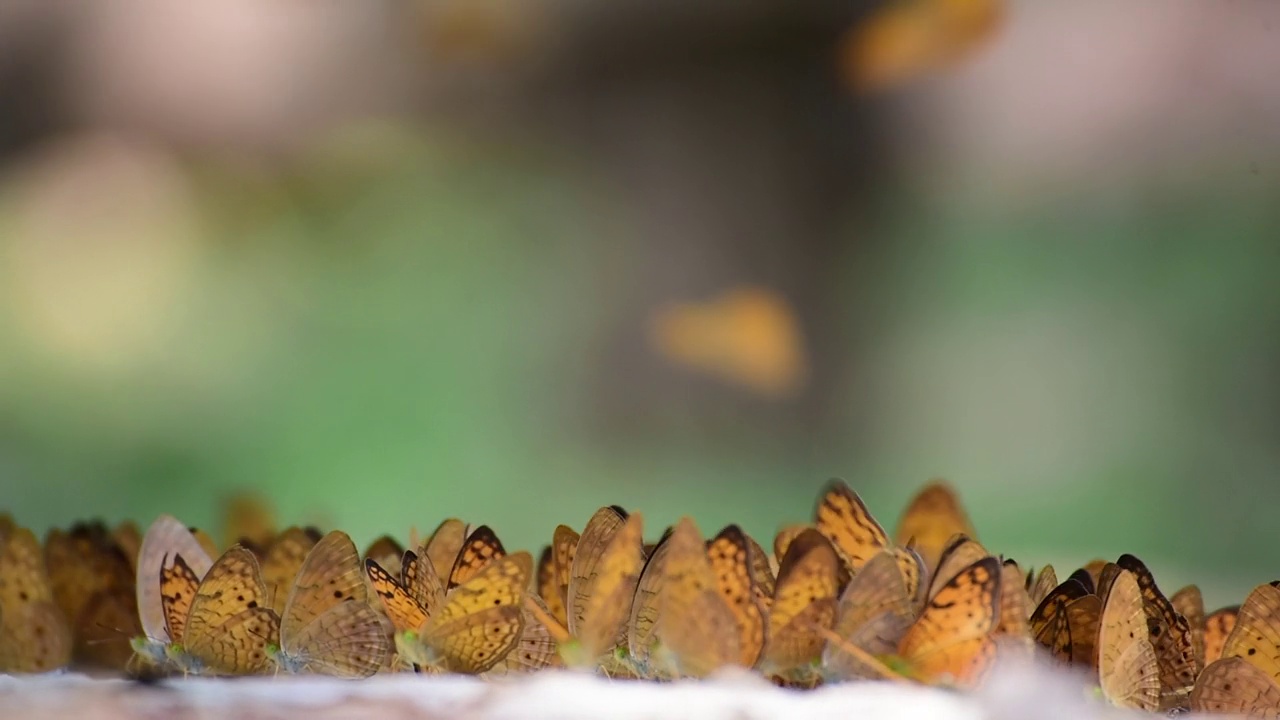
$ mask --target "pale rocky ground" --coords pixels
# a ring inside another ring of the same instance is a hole
[[[446,718],[493,720],[551,718],[637,720],[657,719],[748,720],[799,718],[806,720],[874,720],[878,719],[1001,720],[1133,717],[1103,705],[1076,677],[1035,667],[1001,668],[981,692],[970,695],[895,683],[858,683],[835,685],[809,692],[780,689],[746,674],[728,674],[709,681],[664,684],[616,681],[564,672],[549,672],[507,681],[484,682],[468,677],[391,675],[355,682],[316,677],[176,680],[154,687],[121,680],[97,680],[74,674],[28,678],[0,677],[0,717],[90,720],[98,718],[306,718],[310,720],[369,717],[384,720]]]

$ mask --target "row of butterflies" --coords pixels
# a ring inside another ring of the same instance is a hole
[[[75,664],[144,673],[230,675],[308,671],[353,678],[403,669],[492,675],[565,666],[636,678],[702,677],[728,666],[755,668],[781,684],[803,687],[851,679],[892,679],[970,687],[979,684],[996,662],[1036,652],[1094,674],[1103,697],[1118,706],[1156,711],[1192,709],[1273,717],[1280,715],[1280,591],[1274,584],[1258,586],[1242,605],[1208,614],[1194,585],[1166,598],[1143,563],[1129,554],[1113,562],[1093,561],[1059,584],[1052,566],[1028,573],[984,549],[952,490],[931,483],[911,502],[892,540],[853,490],[835,480],[821,494],[812,523],[788,526],[777,534],[771,554],[735,525],[706,540],[687,517],[650,545],[644,543],[641,515],[610,506],[597,510],[580,533],[561,524],[536,565],[528,552],[508,553],[491,529],[448,519],[411,552],[382,537],[361,556],[347,534],[290,527],[263,546],[237,544],[219,555],[207,535],[161,515],[141,538],[126,525],[111,531],[98,524],[51,532],[42,547],[31,532],[0,518],[0,671],[43,672]]]

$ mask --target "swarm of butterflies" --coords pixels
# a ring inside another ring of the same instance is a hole
[[[974,688],[999,661],[1038,654],[1093,677],[1102,698],[1117,706],[1165,713],[1188,709],[1276,718],[1280,711],[1280,582],[1258,586],[1240,605],[1207,613],[1195,585],[1166,597],[1142,562],[1130,555],[1090,562],[1060,583],[1052,566],[1029,571],[981,546],[962,506],[947,484],[933,481],[912,500],[891,537],[847,484],[836,480],[822,490],[812,522],[786,526],[775,536],[771,553],[734,524],[707,539],[688,517],[647,543],[641,515],[614,506],[600,508],[579,531],[560,524],[536,563],[528,551],[508,552],[491,528],[449,519],[408,551],[387,535],[361,553],[347,534],[293,526],[278,533],[263,525],[220,554],[209,535],[162,514],[143,534],[129,522],[110,530],[98,522],[50,531],[42,546],[33,533],[0,516],[0,672],[41,673],[69,667],[141,677],[318,673],[356,679],[387,672],[464,673],[487,677],[565,667],[628,679],[700,678],[733,667],[753,669],[781,685],[802,688],[861,679]]]

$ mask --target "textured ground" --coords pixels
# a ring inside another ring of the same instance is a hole
[[[1047,720],[1116,717],[1122,715],[1092,700],[1077,680],[1032,668],[1004,669],[977,695],[965,695],[899,684],[869,683],[835,685],[809,692],[782,690],[749,676],[727,676],[708,681],[663,684],[616,681],[567,673],[545,673],[510,681],[485,683],[468,677],[384,676],[356,683],[322,678],[187,679],[151,686],[117,680],[96,680],[72,674],[31,678],[0,677],[0,718],[211,718],[377,718],[381,720],[444,718],[474,720],[540,718],[747,720],[798,718],[809,720],[941,719],[946,720]]]

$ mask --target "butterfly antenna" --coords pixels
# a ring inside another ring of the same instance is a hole
[[[127,638],[133,636],[130,632],[124,629],[109,625],[104,624],[100,622],[96,622],[93,626],[97,629],[107,631]],[[85,641],[85,643],[90,645],[116,641],[119,638],[97,638]]]
[[[830,629],[821,627],[814,628],[830,643],[859,662],[870,668],[883,678],[897,682],[906,683],[910,681],[870,653],[844,639]]]

